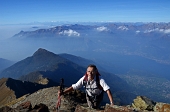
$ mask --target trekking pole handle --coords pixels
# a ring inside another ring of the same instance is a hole
[[[61,78],[60,86],[60,90],[61,94],[63,94],[64,86],[64,80],[65,79]]]

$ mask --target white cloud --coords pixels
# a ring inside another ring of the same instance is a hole
[[[164,30],[164,33],[170,33],[170,29],[166,29],[168,30]]]
[[[130,30],[126,27],[124,26],[120,26],[116,29],[125,30]]]
[[[136,33],[140,33],[139,29],[138,31],[137,29]]]
[[[147,33],[154,32],[154,31],[166,33],[170,33],[170,29],[166,29],[165,31],[165,29],[161,29],[155,28],[156,29],[145,30],[144,33]]]
[[[73,30],[69,29],[70,30],[65,30],[61,32],[58,33],[62,35],[75,36],[80,36],[80,33],[77,32]]]
[[[95,28],[99,31],[108,31],[108,28],[103,26],[101,27]]]
[[[161,29],[158,31],[163,32],[164,32],[164,29]]]
[[[154,31],[156,30],[153,29],[149,30],[145,30],[144,33],[149,33]]]

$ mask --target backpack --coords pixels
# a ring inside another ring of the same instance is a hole
[[[96,75],[96,80],[97,88],[92,88],[95,89],[99,89],[103,91],[98,95],[93,95],[92,93],[92,96],[90,96],[87,94],[86,94],[91,101],[95,102],[102,98],[103,100],[103,95],[104,91],[102,86],[100,84],[100,79],[99,78],[100,74],[98,72]],[[86,87],[88,79],[88,75],[86,73],[85,76],[83,80],[83,85],[85,88],[86,90]]]
[[[100,79],[99,78],[100,74],[97,72],[96,76],[96,80],[97,86],[100,90],[103,90],[103,88],[100,84]],[[85,76],[83,80],[83,85],[86,89],[86,85],[88,80],[88,75],[87,74],[83,75]]]

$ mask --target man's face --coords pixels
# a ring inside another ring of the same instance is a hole
[[[87,70],[87,74],[90,79],[94,79],[94,78],[96,74],[96,72],[93,67],[88,67]]]

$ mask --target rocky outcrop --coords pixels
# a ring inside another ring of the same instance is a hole
[[[76,108],[75,112],[134,112],[134,109],[129,106],[122,106],[112,105],[114,106],[107,104],[102,108],[98,109],[94,109],[82,106],[78,105]]]
[[[134,112],[134,109],[132,107],[128,106],[122,106],[112,105],[114,106],[108,105],[106,104],[104,112]]]
[[[58,99],[56,98],[58,98],[57,94],[59,90],[59,87],[52,87],[48,88],[42,89],[38,91],[33,93],[34,94],[26,95],[5,105],[5,106],[9,106],[8,107],[16,109],[17,107],[23,103],[28,102],[28,101],[31,102],[32,107],[34,108],[36,105],[43,104],[47,106],[50,112],[54,112],[52,111],[55,110],[56,106],[56,103]],[[87,104],[86,105],[85,93],[82,92],[78,90],[77,90],[75,91],[74,91],[61,97],[61,105],[60,110],[66,111],[73,112],[78,104],[81,105],[86,106]]]
[[[138,96],[136,97],[138,98],[134,99],[134,103],[132,103],[132,106],[138,110],[144,110],[153,111],[153,108],[156,104],[157,103],[148,98],[144,96]]]
[[[135,100],[134,98],[134,103],[132,103],[132,106],[135,110],[140,111],[146,111],[161,112],[170,112],[170,104],[159,102],[155,102],[148,98],[144,96],[138,96]]]
[[[59,109],[60,112],[170,112],[170,104],[155,102],[148,98],[144,96],[138,96],[131,105],[124,106],[112,105],[107,104],[103,106],[102,105],[100,109],[95,109],[89,108],[86,102],[85,93],[81,92],[83,91],[75,90],[77,91],[74,91],[61,97],[61,105]],[[57,110],[56,111],[57,94],[59,90],[59,87],[52,87],[48,88],[42,89],[34,93],[29,95],[30,94],[24,95],[24,96],[5,105],[4,107],[0,108],[0,112],[56,112]]]
[[[15,108],[12,108],[7,106],[0,108],[0,112],[49,112],[49,111],[48,107],[44,104],[40,103],[40,104],[34,106],[34,108],[32,108],[31,102],[27,101],[28,102],[25,102],[21,104]]]
[[[170,104],[163,103],[159,102],[160,103],[156,103],[156,105],[154,107],[154,111],[157,112],[170,112]]]
[[[32,109],[32,106],[30,102],[28,101],[26,102],[25,102],[21,104],[15,108],[13,108],[6,106],[2,108],[0,108],[0,112],[58,112],[56,111],[65,112],[136,112],[132,110],[134,109],[133,108],[126,106],[120,106],[114,105],[112,106],[107,104],[105,107],[104,109],[104,107],[99,109],[93,109],[88,107],[84,105],[85,106],[79,105],[77,105],[75,110],[67,110],[67,109],[63,107],[58,110],[54,109],[55,110],[50,110],[46,105],[41,103],[37,105],[35,105]]]

